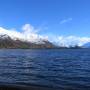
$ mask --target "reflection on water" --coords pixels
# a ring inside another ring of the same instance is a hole
[[[3,83],[7,84],[8,83],[20,85],[37,85],[56,88],[70,89],[81,90],[85,90],[86,87],[88,89],[86,90],[90,90],[90,50],[86,49],[66,49],[59,50],[55,49],[49,50],[32,50],[14,49],[9,49],[5,50],[1,49],[0,52],[0,80],[1,84]]]

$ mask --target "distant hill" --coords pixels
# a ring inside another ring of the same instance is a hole
[[[90,48],[90,42],[86,43],[81,47],[86,48]]]
[[[41,41],[44,43],[35,43],[24,41],[18,40],[20,39],[15,40],[13,39],[9,36],[5,34],[4,35],[0,35],[0,48],[55,48],[55,45],[54,45],[50,42],[46,40]]]

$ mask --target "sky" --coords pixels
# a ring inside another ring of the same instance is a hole
[[[25,36],[31,41],[32,41],[34,37],[34,41],[35,40],[42,38],[48,39],[56,43],[70,44],[79,43],[79,45],[81,45],[87,42],[90,42],[90,0],[0,0],[0,33],[5,32],[3,33],[7,33],[12,36],[14,35],[22,37],[23,35]],[[25,28],[25,29],[22,28],[26,27]],[[31,35],[32,37],[32,38],[30,37]],[[18,34],[19,32],[19,36]],[[67,41],[68,39],[68,43]]]

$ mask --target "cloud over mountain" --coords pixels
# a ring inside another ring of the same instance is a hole
[[[65,36],[67,37],[63,36],[58,36],[56,42],[59,46],[68,46],[66,47],[71,46],[75,46],[76,45],[81,46],[86,43],[89,42],[90,42],[90,38],[88,37],[84,37],[70,36]]]
[[[71,46],[77,45],[81,46],[86,43],[89,42],[90,42],[90,38],[88,37],[84,37],[70,36],[72,35],[68,36],[60,36],[62,35],[58,36],[54,35],[52,37],[47,35],[40,35],[37,28],[36,30],[32,25],[28,24],[26,24],[22,26],[22,31],[21,32],[17,30],[13,29],[9,29],[9,30],[2,27],[0,27],[0,34],[5,34],[9,35],[12,39],[18,39],[26,41],[34,42],[39,43],[37,42],[42,43],[42,40],[47,40],[54,43],[55,44],[61,46],[68,46],[66,47]]]
[[[22,31],[20,32],[14,29],[11,29],[9,30],[2,27],[0,27],[0,34],[6,34],[10,36],[10,37],[14,39],[18,39],[32,42],[37,42],[44,39],[45,40],[47,40],[48,37],[47,36],[43,36],[38,34],[38,30],[37,30],[32,26],[30,24],[26,24],[22,26]]]

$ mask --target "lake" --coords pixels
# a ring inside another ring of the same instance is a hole
[[[1,49],[0,52],[0,85],[5,85],[9,84],[10,85],[19,85],[28,87],[29,86],[38,86],[51,88],[54,90],[90,90],[90,49]]]

